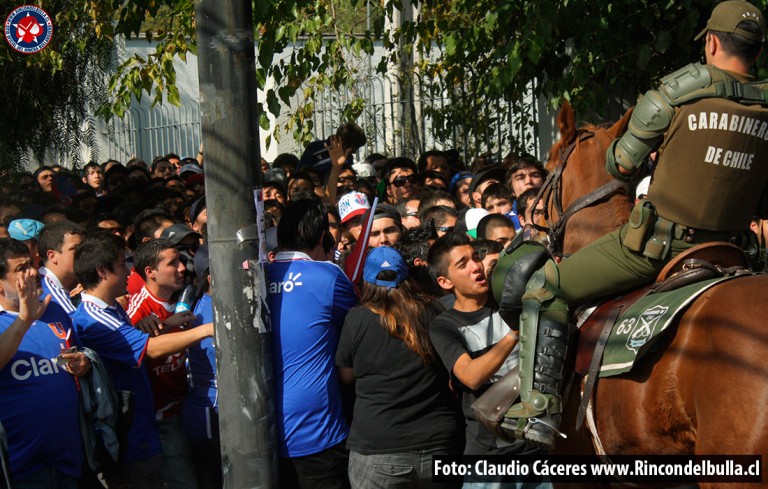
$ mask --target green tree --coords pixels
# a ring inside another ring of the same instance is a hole
[[[52,19],[54,30],[50,44],[37,54],[22,54],[15,51],[5,42],[0,43],[0,83],[6,93],[0,102],[0,170],[13,170],[21,168],[31,159],[38,163],[53,164],[66,159],[76,164],[82,163],[81,146],[86,145],[95,150],[95,127],[91,115],[100,108],[116,106],[114,96],[110,97],[109,80],[115,72],[115,41],[119,36],[138,35],[147,21],[156,18],[164,3],[153,0],[122,2],[111,0],[49,0],[32,2],[45,10]],[[161,30],[162,22],[157,22],[151,27],[161,32],[166,43],[173,43],[175,53],[183,53],[187,48],[184,43]],[[0,10],[4,18],[23,2],[2,0]],[[163,64],[166,58],[147,60],[165,72],[170,72]],[[165,83],[169,78],[158,77],[160,91],[174,92]],[[188,10],[178,19],[193,19],[191,1]],[[125,80],[135,86],[143,86],[144,80]],[[194,33],[187,29],[183,34],[184,40]],[[121,95],[116,87],[114,93]]]
[[[398,74],[407,83],[416,79],[432,97],[448,96],[449,103],[428,108],[428,113],[436,122],[435,130],[445,136],[459,127],[482,142],[485,125],[497,123],[497,101],[516,103],[532,89],[556,108],[562,99],[569,99],[581,116],[601,120],[617,116],[623,105],[632,105],[639,94],[664,75],[701,57],[701,45],[692,39],[705,24],[714,2],[701,0],[616,0],[609,2],[574,0],[426,0],[414,3],[420,8],[420,16],[387,33],[384,29],[385,18],[392,20],[395,10],[403,5],[400,0],[383,0],[383,14],[363,33],[346,30],[335,13],[335,0],[288,0],[261,3],[255,18],[261,33],[258,71],[262,82],[270,75],[277,81],[277,89],[267,91],[266,108],[274,114],[279,108],[277,97],[286,102],[300,89],[309,101],[322,90],[349,90],[361,74],[350,59],[359,53],[371,54],[374,41],[383,41],[390,54],[373,69],[383,75],[392,65],[411,66],[401,62],[416,53],[415,69]],[[312,128],[307,122],[313,107],[310,103],[294,109],[289,126],[297,140],[310,140]],[[286,61],[275,62],[274,54],[289,46],[302,34],[308,41]],[[347,118],[356,117],[363,104],[354,97],[345,108]],[[348,0],[348,7],[359,11],[365,7],[365,1]],[[757,4],[765,10],[765,0]]]
[[[414,76],[433,97],[448,95],[449,103],[428,110],[436,122],[436,130],[447,133],[458,127],[480,136],[484,125],[496,122],[495,103],[502,100],[514,103],[532,88],[555,108],[562,99],[569,99],[581,116],[599,120],[614,117],[662,76],[701,57],[701,45],[692,39],[704,25],[715,2],[700,0],[617,0],[606,2],[575,0],[425,0],[418,4],[420,17],[386,33],[384,19],[392,20],[395,10],[403,5],[400,0],[383,0],[383,14],[375,17],[364,32],[348,28],[337,14],[341,4],[331,0],[283,0],[257,3],[255,22],[260,31],[258,78],[262,83],[271,75],[278,86],[267,92],[266,109],[275,114],[279,109],[278,98],[287,103],[297,90],[303,90],[305,98],[310,101],[322,90],[347,90],[354,87],[355,79],[363,76],[351,58],[360,53],[372,54],[374,41],[383,41],[390,54],[373,69],[380,75],[415,52],[419,56],[413,72],[399,73],[400,78],[411,81]],[[306,141],[313,136],[309,118],[314,106],[310,103],[294,108],[288,128],[297,140]],[[291,45],[301,35],[307,40],[287,61],[275,62],[275,54]],[[345,108],[345,116],[353,119],[363,108],[360,98],[352,98]],[[365,10],[364,0],[347,0],[344,6],[357,12]],[[765,0],[756,2],[764,11]]]
[[[714,4],[711,0],[614,0],[607,2],[572,0],[414,0],[420,15],[392,29],[384,29],[403,5],[401,0],[382,0],[369,5],[366,0],[260,0],[254,2],[254,27],[258,38],[257,81],[266,92],[259,124],[268,129],[267,113],[279,115],[282,101],[291,109],[288,123],[275,134],[290,133],[297,141],[306,142],[317,136],[311,121],[315,101],[322,93],[333,92],[345,101],[341,118],[356,119],[366,108],[359,81],[374,75],[391,74],[391,66],[403,67],[397,75],[405,88],[416,82],[429,96],[446,98],[446,103],[425,109],[434,120],[438,138],[457,129],[482,144],[484,127],[498,122],[498,102],[516,103],[531,88],[555,107],[568,98],[580,116],[597,122],[614,117],[663,75],[701,57],[701,45],[691,39],[703,27]],[[57,25],[53,42],[42,55],[21,56],[4,46],[0,51],[3,81],[19,101],[6,97],[0,151],[6,165],[29,148],[38,153],[48,145],[63,153],[77,139],[78,121],[82,121],[92,103],[101,103],[100,116],[122,115],[134,100],[147,94],[154,103],[179,103],[173,60],[195,50],[194,1],[142,0],[123,2],[104,0],[53,0],[45,5]],[[141,33],[158,43],[149,58],[133,57],[111,71],[108,103],[103,104],[101,76],[110,69],[108,53],[118,35],[135,36]],[[371,68],[361,60],[372,54],[378,41],[388,49],[385,58]],[[289,106],[298,94],[306,103]],[[764,62],[760,64],[760,76],[768,75]],[[755,2],[764,11],[768,0],[759,0]],[[279,55],[294,46],[286,59]]]
[[[42,6],[51,17],[54,25],[54,33],[50,43],[42,52],[27,55],[16,52],[4,41],[0,47],[0,84],[4,87],[5,95],[0,102],[3,116],[0,120],[0,166],[4,169],[13,169],[25,162],[30,150],[37,161],[52,164],[59,161],[45,159],[52,153],[56,156],[79,154],[80,140],[91,141],[95,134],[83,131],[81,126],[94,102],[106,101],[104,89],[112,46],[110,42],[104,42],[89,29],[88,19],[83,17],[84,13],[65,8],[69,2],[54,1]],[[4,19],[19,2],[3,2],[2,14]]]

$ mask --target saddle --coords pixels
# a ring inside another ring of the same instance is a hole
[[[709,279],[724,276],[751,273],[751,267],[749,257],[741,248],[731,243],[723,242],[709,242],[694,247],[681,253],[671,260],[659,273],[652,291],[653,293],[674,290],[683,286]]]
[[[751,274],[750,260],[744,251],[736,245],[725,242],[708,242],[694,247],[676,256],[661,270],[654,283],[624,295],[604,301],[598,305],[581,326],[574,370],[578,374],[586,377],[582,393],[582,401],[577,422],[578,427],[583,420],[587,405],[591,398],[596,380],[600,373],[604,350],[618,318],[633,305],[649,295],[672,291],[707,280]]]
[[[653,284],[612,299],[600,303],[580,328],[580,339],[577,351],[575,371],[581,375],[587,374],[600,333],[611,319],[615,321],[618,316],[617,311],[626,310],[641,298],[649,294],[672,291],[691,284],[714,278],[751,273],[750,260],[744,251],[736,245],[725,242],[708,242],[694,247],[676,256],[661,270]]]

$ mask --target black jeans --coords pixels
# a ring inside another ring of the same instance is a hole
[[[291,458],[279,457],[280,481],[281,488],[290,489],[349,489],[350,485],[347,472],[349,453],[344,447],[342,443],[315,454],[302,457]]]

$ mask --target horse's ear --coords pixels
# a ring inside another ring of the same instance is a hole
[[[612,126],[608,131],[610,135],[614,138],[621,136],[625,132],[627,128],[633,111],[633,106],[625,113],[623,117]]]
[[[564,100],[560,110],[557,116],[557,124],[560,135],[559,141],[553,145],[549,152],[548,161],[547,166],[554,160],[559,150],[570,143],[575,138],[576,132],[576,125],[574,112],[569,102]]]
[[[576,132],[575,117],[572,107],[568,101],[564,101],[557,118],[561,141],[570,142],[575,135]]]

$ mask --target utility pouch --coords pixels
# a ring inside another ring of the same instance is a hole
[[[628,223],[627,231],[622,243],[625,248],[635,252],[641,252],[643,251],[650,232],[656,219],[656,213],[651,203],[643,200],[637,203],[630,215]]]
[[[663,260],[668,257],[672,241],[675,228],[675,223],[661,217],[657,217],[651,237],[647,242],[643,251],[643,255],[649,258],[657,260]]]

